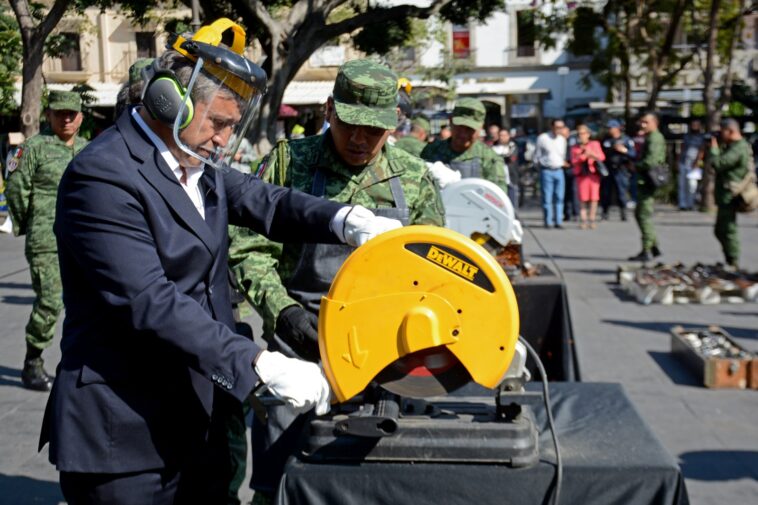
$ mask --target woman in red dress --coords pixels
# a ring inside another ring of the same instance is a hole
[[[590,140],[591,133],[587,125],[579,125],[577,129],[578,143],[571,147],[570,158],[577,185],[580,203],[581,229],[596,228],[596,216],[599,197],[601,176],[598,165],[598,161],[602,162],[605,158],[602,148],[599,142],[595,140]]]

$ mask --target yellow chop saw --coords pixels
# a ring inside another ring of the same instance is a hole
[[[329,415],[312,420],[305,455],[315,459],[411,461],[448,461],[503,462],[522,467],[537,462],[537,435],[530,409],[513,403],[505,404],[499,386],[525,380],[523,351],[516,352],[519,329],[519,314],[515,296],[505,272],[489,252],[469,238],[451,230],[429,226],[410,226],[379,235],[350,255],[337,274],[326,297],[322,298],[319,321],[319,348],[325,373],[338,403]],[[454,396],[455,391],[473,382],[487,389],[476,401]]]

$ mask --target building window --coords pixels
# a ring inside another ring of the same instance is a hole
[[[81,71],[82,67],[80,47],[80,39],[78,33],[62,33],[61,36],[64,40],[63,44],[65,44],[66,52],[61,55],[61,67],[62,71]]]
[[[532,10],[521,10],[516,13],[517,19],[517,57],[531,57],[535,56],[535,39],[536,35],[534,15]]]
[[[136,32],[135,35],[137,50],[137,58],[156,58],[156,50],[155,37],[153,32]]]

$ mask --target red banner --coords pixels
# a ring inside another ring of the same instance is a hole
[[[453,30],[453,58],[460,59],[468,58],[470,55],[470,34],[468,29],[464,28],[459,29],[455,28]]]

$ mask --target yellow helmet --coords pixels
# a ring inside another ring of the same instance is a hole
[[[408,79],[404,77],[400,77],[398,80],[398,89],[402,89],[408,94],[410,94],[412,90],[412,85],[409,79]]]

